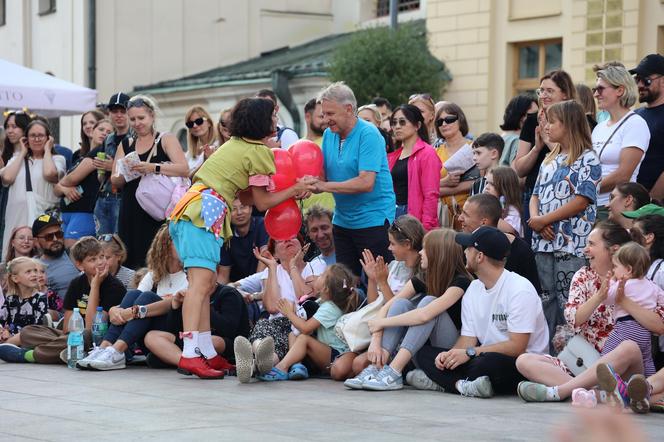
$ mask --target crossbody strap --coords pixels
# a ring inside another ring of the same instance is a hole
[[[158,132],[153,143],[153,146],[146,160],[147,163],[151,163],[150,162],[152,158],[156,153],[161,139],[161,136]]]
[[[624,118],[616,128],[611,134],[610,136],[603,145],[598,155],[601,162],[601,157],[603,152],[605,148],[616,133],[625,122],[630,118],[635,115],[637,115],[633,112],[632,112]]]
[[[32,186],[31,179],[29,164],[29,159],[25,157],[24,162],[25,170],[26,190],[28,192],[32,192],[33,190]]]

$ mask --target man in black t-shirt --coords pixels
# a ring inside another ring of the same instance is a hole
[[[465,202],[460,219],[463,231],[467,233],[471,233],[481,226],[489,226],[497,228],[498,222],[502,215],[502,208],[498,199],[493,195],[482,193],[471,197]],[[542,293],[533,251],[529,244],[522,239],[511,234],[505,234],[511,244],[509,254],[506,261],[505,268],[528,279],[535,288],[538,294]]]
[[[231,220],[233,231],[233,237],[222,246],[218,274],[218,282],[222,284],[234,282],[260,271],[259,264],[253,253],[254,246],[260,248],[267,244],[269,237],[264,226],[264,219],[260,217],[251,217],[253,206],[243,205],[239,199],[234,199],[231,215]]]
[[[629,71],[634,77],[638,86],[640,103],[646,103],[645,107],[636,110],[635,112],[645,119],[650,131],[650,143],[641,164],[637,181],[649,190],[652,197],[658,200],[664,199],[664,56],[657,54],[649,54],[641,61],[637,67]]]

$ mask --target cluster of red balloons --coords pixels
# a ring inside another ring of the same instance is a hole
[[[288,150],[277,148],[272,149],[275,159],[276,172],[272,177],[275,187],[275,191],[281,191],[294,185],[297,179],[306,176],[320,176],[322,172],[323,162],[322,152],[318,145],[308,140],[300,140],[292,145]],[[265,228],[271,238],[282,241],[291,239],[297,236],[301,228],[302,222],[302,215],[295,199],[291,198],[268,210],[265,217]]]

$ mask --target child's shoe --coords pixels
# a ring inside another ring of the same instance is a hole
[[[398,373],[389,365],[385,365],[382,370],[362,384],[362,388],[365,390],[378,391],[387,391],[403,389],[403,380],[402,375]]]
[[[363,384],[373,377],[378,374],[379,370],[374,364],[368,366],[357,375],[356,377],[347,379],[344,383],[344,386],[351,389],[362,389]]]
[[[630,400],[630,407],[635,413],[644,414],[650,412],[650,403],[649,403],[651,392],[651,387],[644,375],[638,374],[631,377],[627,385],[627,389]]]
[[[308,373],[308,369],[304,365],[300,363],[295,363],[297,364],[292,365],[289,371],[288,376],[288,380],[304,380],[309,377]]]
[[[273,367],[270,371],[264,374],[259,375],[258,378],[263,381],[269,381],[267,382],[278,381],[284,381],[289,379],[288,374],[277,368]]]
[[[583,388],[577,388],[572,391],[572,405],[577,407],[586,408],[595,408],[597,405],[597,398],[594,390],[587,390]]]
[[[600,400],[610,406],[622,408],[628,406],[630,402],[626,384],[621,378],[613,369],[610,364],[600,363],[596,369],[598,384],[600,391]]]

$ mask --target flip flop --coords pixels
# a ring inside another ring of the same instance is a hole
[[[289,379],[288,374],[275,367],[273,367],[269,372],[258,376],[260,380],[269,382],[276,381],[284,381]]]
[[[292,365],[288,373],[288,380],[303,380],[309,377],[307,367],[300,363],[295,363],[297,364]]]

